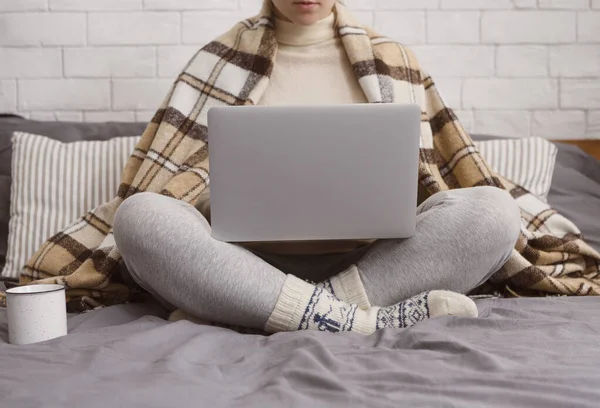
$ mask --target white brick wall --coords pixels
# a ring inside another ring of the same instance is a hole
[[[470,131],[523,136],[600,138],[600,0],[345,0],[362,21],[412,47],[425,67],[436,78],[443,95]],[[261,0],[0,0],[0,111],[18,113],[34,119],[88,121],[118,121],[149,120],[175,77],[197,48],[230,27],[235,22],[258,11]]]

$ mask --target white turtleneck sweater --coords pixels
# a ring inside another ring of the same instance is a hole
[[[335,17],[333,12],[330,16],[310,26],[303,26],[277,19],[275,21],[275,32],[278,43],[278,50],[274,63],[274,67],[269,85],[258,105],[269,105],[267,106],[300,104],[304,105],[327,104],[342,104],[367,103],[366,98],[358,82],[341,41],[335,29]]]
[[[278,43],[278,51],[275,58],[273,71],[267,88],[258,104],[266,106],[285,105],[346,104],[363,103],[368,102],[354,73],[342,43],[335,29],[335,17],[332,13],[330,16],[310,26],[301,26],[278,19],[275,22],[275,32]],[[294,242],[248,243],[242,246],[258,251],[279,254],[315,254],[348,252],[372,241],[320,241],[318,242]],[[196,207],[209,219],[209,210],[208,193],[199,199]]]

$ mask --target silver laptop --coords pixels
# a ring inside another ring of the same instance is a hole
[[[215,239],[227,242],[286,241],[405,238],[415,234],[421,109],[416,105],[380,104],[354,104],[352,105],[257,107],[213,107],[208,113],[211,213],[212,234]]]

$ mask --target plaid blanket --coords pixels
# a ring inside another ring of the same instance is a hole
[[[209,184],[209,160],[207,148],[207,111],[214,106],[255,104],[268,86],[277,49],[270,1],[265,1],[260,15],[237,24],[229,31],[197,52],[174,83],[167,97],[147,128],[125,167],[117,197],[84,215],[70,226],[47,240],[22,270],[20,283],[57,283],[66,285],[69,299],[84,308],[130,301],[136,294],[136,287],[119,273],[122,262],[111,231],[115,211],[124,200],[136,193],[145,191],[156,192],[193,204]],[[422,108],[422,125],[419,182],[430,195],[443,190],[486,185],[508,189],[521,206],[523,219],[521,236],[509,261],[489,282],[513,294],[600,295],[600,255],[584,242],[574,225],[524,189],[496,175],[481,157],[451,109],[446,106],[432,79],[420,66],[410,50],[394,41],[358,24],[343,5],[336,4],[337,30],[361,86],[370,103],[416,103]]]

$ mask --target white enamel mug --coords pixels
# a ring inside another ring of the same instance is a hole
[[[22,345],[40,342],[67,335],[66,295],[64,286],[52,284],[41,284],[39,285],[30,285],[12,288],[6,291],[9,339],[9,344]]]

